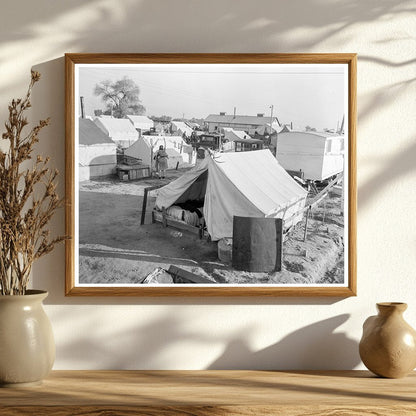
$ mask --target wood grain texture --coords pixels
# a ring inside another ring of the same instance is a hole
[[[363,416],[367,415],[376,416],[415,416],[415,406],[392,406],[387,408],[386,406],[362,406],[332,407],[324,405],[313,408],[309,406],[260,406],[243,406],[218,406],[214,407],[208,406],[165,406],[156,408],[147,406],[104,406],[99,408],[96,406],[82,406],[84,407],[70,406],[64,407],[56,406],[4,407],[7,416],[102,416],[216,416]]]
[[[74,209],[75,187],[75,167],[74,163],[75,151],[75,141],[74,96],[75,92],[74,79],[74,74],[75,64],[67,55],[65,58],[65,88],[66,92],[65,97],[65,234],[69,237],[65,242],[65,290],[67,294],[75,285],[74,271],[75,257],[75,243],[74,239],[75,231],[75,213]]]
[[[213,296],[218,297],[274,297],[278,296],[287,297],[338,297],[343,298],[357,295],[348,287],[245,287],[232,286],[228,287],[220,286],[222,287],[189,285],[189,287],[182,286],[160,287],[83,287],[69,287],[68,281],[67,286],[66,296],[94,296],[98,297],[103,296],[138,296],[161,297],[177,296],[186,297],[209,297]]]
[[[357,294],[357,282],[356,278],[357,274],[357,219],[357,184],[356,173],[357,169],[356,158],[356,138],[357,102],[356,98],[357,90],[357,58],[356,54],[351,60],[349,64],[349,78],[348,76],[349,89],[348,93],[349,101],[348,124],[349,126],[348,131],[349,135],[348,140],[349,159],[348,194],[349,198],[348,203],[349,218],[348,223],[348,246],[349,284],[351,292],[355,295]]]
[[[311,415],[412,415],[416,414],[416,373],[402,379],[384,379],[375,377],[365,371],[317,371],[295,372],[260,371],[55,371],[38,387],[11,389],[0,389],[0,414],[15,415],[177,415],[239,415],[243,416],[272,415],[286,415],[290,416]]]
[[[337,53],[333,54],[319,53],[304,54],[288,53],[278,54],[266,53],[262,54],[256,53],[222,53],[180,54],[172,53],[150,54],[129,54],[125,53],[117,54],[74,53],[70,53],[65,56],[75,64],[80,63],[92,64],[96,63],[109,64],[125,63],[129,64],[142,63],[302,63],[344,63],[349,64],[352,60],[356,58],[356,54],[350,53]]]
[[[233,297],[274,297],[278,296],[301,297],[348,297],[357,295],[356,267],[356,145],[356,54],[348,53],[328,54],[144,54],[65,54],[66,80],[66,108],[65,112],[66,124],[66,167],[65,171],[66,199],[66,234],[72,238],[66,241],[66,273],[65,296],[146,296],[159,297],[182,296],[206,297],[210,296]],[[218,286],[202,287],[198,285],[161,287],[144,287],[140,286],[130,287],[76,287],[74,273],[75,268],[74,213],[75,198],[74,187],[75,170],[74,161],[75,150],[74,145],[75,132],[74,127],[75,122],[74,111],[75,106],[74,97],[75,92],[74,83],[75,64],[88,64],[147,63],[163,63],[167,64],[178,63],[204,63],[208,64],[219,63],[253,63],[266,64],[291,63],[308,64],[312,63],[335,64],[348,64],[349,70],[348,78],[349,82],[348,93],[349,110],[348,114],[349,132],[348,142],[349,156],[349,198],[348,203],[349,211],[348,262],[349,266],[348,287],[304,287],[271,287],[266,285],[259,287]]]

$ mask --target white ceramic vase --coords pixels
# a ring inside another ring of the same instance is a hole
[[[0,386],[5,387],[21,386],[39,384],[48,374],[52,368],[55,358],[55,346],[51,324],[43,308],[43,300],[47,297],[48,293],[44,291],[34,290],[28,290],[25,295],[12,295],[0,296]]]

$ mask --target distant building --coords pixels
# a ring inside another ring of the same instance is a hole
[[[78,160],[79,166],[79,181],[88,180],[92,178],[107,176],[115,173],[116,163],[116,144],[92,121],[88,119],[79,118],[79,134],[78,138],[79,144]]]
[[[234,143],[234,151],[237,152],[241,152],[259,150],[263,149],[263,141],[258,139],[246,138],[244,139],[235,139],[233,143]]]
[[[277,117],[272,118],[259,113],[257,116],[237,115],[227,115],[224,113],[219,114],[210,114],[205,120],[209,132],[215,132],[224,127],[230,127],[236,130],[242,130],[254,135],[257,130],[262,127],[268,126],[276,130],[280,127]]]
[[[107,135],[118,145],[123,148],[126,148],[130,146],[137,140],[139,135],[137,131],[134,127],[130,120],[126,119],[121,119],[109,117],[98,117],[100,118],[95,118],[94,123]]]
[[[134,115],[127,115],[127,119],[133,124],[134,128],[138,131],[140,135],[154,127],[155,122],[146,116]]]

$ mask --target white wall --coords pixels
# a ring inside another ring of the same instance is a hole
[[[40,151],[51,155],[59,170],[64,172],[64,52],[355,52],[359,53],[358,68],[358,297],[346,299],[303,298],[261,299],[170,299],[64,298],[64,248],[59,248],[38,262],[34,270],[34,286],[50,290],[45,308],[53,323],[57,346],[56,369],[122,368],[175,369],[240,368],[321,368],[346,369],[360,367],[357,345],[363,320],[375,311],[376,301],[408,301],[407,321],[416,327],[416,222],[415,218],[416,196],[416,127],[415,86],[416,82],[415,1],[385,0],[309,0],[209,1],[170,0],[139,1],[135,0],[75,0],[60,2],[53,0],[17,1],[3,3],[0,18],[0,121],[5,119],[8,100],[23,95],[31,66],[42,72],[42,81],[37,86],[33,101],[35,118],[51,116],[53,124],[42,135]],[[64,229],[64,215],[62,211],[54,220],[55,231],[62,233]]]

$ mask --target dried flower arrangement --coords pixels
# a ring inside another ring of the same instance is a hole
[[[0,151],[0,295],[24,295],[28,285],[32,265],[35,260],[52,251],[55,245],[65,239],[65,235],[50,239],[50,231],[45,228],[58,207],[63,206],[63,199],[59,198],[56,191],[58,171],[53,171],[48,167],[49,157],[38,156],[30,168],[24,167],[32,157],[34,146],[39,140],[38,136],[40,131],[50,123],[50,119],[42,120],[25,135],[24,129],[29,123],[24,114],[27,109],[31,107],[30,99],[33,86],[40,78],[40,74],[35,71],[31,71],[31,80],[26,96],[22,99],[13,100],[8,107],[9,111],[8,120],[5,124],[6,132],[2,134],[2,139],[8,141],[9,148],[6,152]]]

